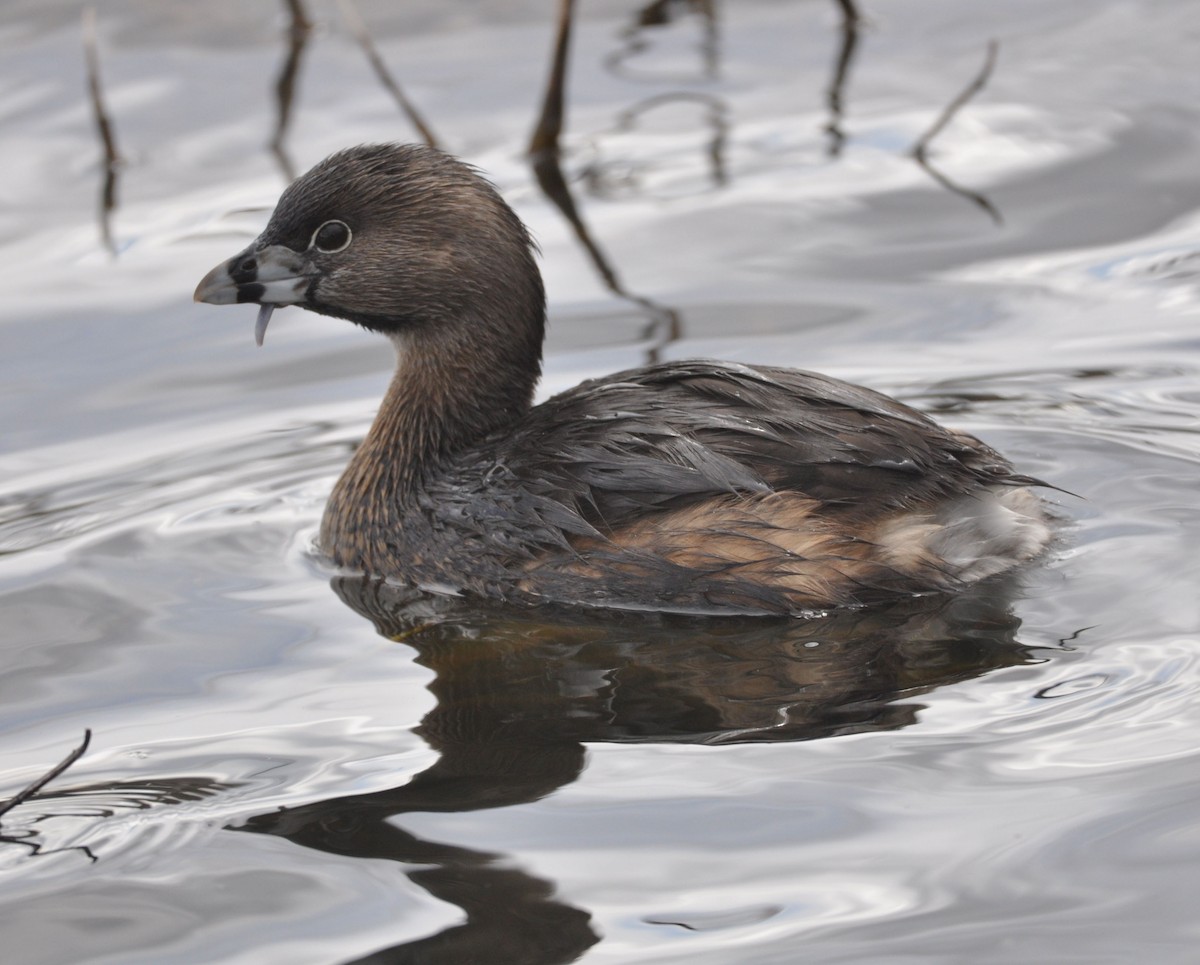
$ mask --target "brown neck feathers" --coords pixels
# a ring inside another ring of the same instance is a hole
[[[460,452],[495,431],[512,425],[528,411],[540,369],[540,345],[457,345],[452,329],[447,335],[424,331],[397,339],[398,366],[370,430],[334,488],[324,514],[320,540],[323,549],[337,564],[387,574],[397,570],[394,547],[404,543],[404,520],[421,488]]]

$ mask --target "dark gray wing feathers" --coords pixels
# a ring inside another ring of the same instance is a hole
[[[472,449],[426,493],[444,520],[452,520],[446,504],[461,500],[464,538],[480,538],[527,556],[568,545],[570,535],[602,537],[647,513],[721,495],[795,491],[867,520],[985,486],[1037,482],[1014,474],[1001,456],[971,437],[944,429],[919,412],[873,391],[810,372],[699,361],[666,363],[584,383],[534,408],[516,427]]]

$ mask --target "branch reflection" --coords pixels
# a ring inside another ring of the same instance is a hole
[[[827,92],[827,102],[830,118],[825,128],[831,139],[827,151],[829,158],[839,157],[845,141],[845,135],[842,125],[844,113],[844,91],[848,80],[849,72],[858,44],[859,28],[862,20],[852,0],[835,0],[842,13],[840,28],[841,38],[837,57],[835,61],[833,77]]]
[[[681,321],[677,311],[625,289],[608,259],[594,239],[580,212],[562,169],[560,139],[564,125],[566,76],[569,59],[570,37],[574,13],[574,0],[560,0],[558,20],[551,64],[541,111],[529,144],[528,156],[540,189],[566,218],[605,286],[614,294],[641,307],[651,318],[645,337],[649,345],[646,353],[648,362],[657,362],[662,348],[681,337]]]
[[[631,131],[640,117],[650,111],[665,105],[688,101],[702,105],[704,119],[710,130],[710,135],[706,151],[713,188],[719,188],[727,185],[728,177],[725,156],[730,127],[728,106],[720,97],[706,93],[681,91],[664,93],[650,97],[620,112],[617,118],[617,132]],[[604,181],[593,172],[588,184],[592,194],[605,194],[600,186]]]
[[[100,71],[94,7],[86,7],[82,14],[84,50],[89,96],[97,132],[101,144],[104,173],[98,208],[98,218],[102,244],[115,257],[117,251],[111,228],[111,218],[117,206],[117,173],[122,159],[117,149],[113,125],[104,101]]]
[[[987,198],[979,193],[962,187],[931,165],[928,159],[928,149],[933,140],[944,129],[971,98],[981,91],[989,79],[994,68],[998,51],[998,43],[994,39],[988,43],[985,59],[980,71],[971,81],[942,111],[931,126],[916,141],[910,151],[916,163],[940,185],[952,193],[964,198],[982,209],[998,226],[1003,220],[1001,214]]]
[[[295,179],[297,172],[284,144],[291,120],[300,65],[313,27],[301,0],[284,0],[289,16],[289,25],[286,34],[287,47],[285,58],[275,83],[276,103],[276,126],[269,146],[280,167],[285,179],[289,182]]]
[[[390,72],[374,44],[363,20],[352,0],[337,0],[343,20],[364,52],[372,68],[384,89],[390,94],[427,146],[438,148],[439,144],[431,128]]]
[[[105,850],[93,845],[62,843],[78,839],[81,827],[103,827],[105,820],[130,811],[147,811],[205,800],[236,788],[237,784],[193,776],[86,784],[41,793],[40,789],[74,763],[87,747],[87,737],[83,744],[32,788],[32,793],[23,792],[5,806],[4,811],[13,813],[12,828],[0,833],[0,844],[14,844],[27,848],[30,859],[77,851],[92,863],[98,862],[110,850],[120,852],[121,840],[110,833],[104,838]],[[131,827],[130,832],[136,834],[139,829]]]
[[[675,21],[681,11],[697,14],[702,20],[702,38],[699,46],[702,65],[702,79],[709,80],[715,79],[719,71],[719,35],[715,0],[653,0],[637,10],[634,22],[620,33],[623,47],[605,57],[604,66],[614,74],[631,79],[644,79],[686,81],[693,78],[686,76],[648,75],[629,69],[626,62],[649,49],[650,44],[644,35],[646,30],[666,26]]]

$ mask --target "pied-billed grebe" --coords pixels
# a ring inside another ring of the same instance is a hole
[[[544,290],[526,228],[489,183],[465,163],[421,145],[374,145],[345,150],[326,159],[285,190],[265,230],[249,247],[208,274],[195,291],[198,302],[259,304],[258,341],[275,306],[293,304],[387,334],[398,351],[398,366],[377,417],[330,496],[320,531],[321,549],[339,565],[433,589],[505,600],[700,611],[785,612],[865,603],[887,596],[954,589],[1035,557],[1051,536],[1044,505],[1003,457],[973,437],[948,430],[907,406],[867,389],[809,372],[695,360],[658,364],[592,380],[532,407],[540,367],[545,317]]]

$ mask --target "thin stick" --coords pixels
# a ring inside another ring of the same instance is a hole
[[[90,729],[85,729],[83,739],[79,746],[74,749],[57,765],[40,778],[34,781],[6,803],[0,806],[0,817],[31,798],[47,784],[62,774],[80,758],[86,751],[90,743],[92,733]]]
[[[564,106],[566,69],[569,52],[571,27],[573,20],[574,0],[560,0],[555,42],[550,75],[548,79],[541,112],[528,149],[529,156],[536,158],[546,152],[557,154],[565,116]]]
[[[338,5],[344,22],[361,47],[380,81],[393,97],[426,144],[435,148],[439,146],[436,137],[419,112],[393,77],[375,47],[369,35],[365,24],[352,0],[338,0]]]
[[[540,188],[549,200],[556,205],[571,225],[606,287],[616,295],[645,309],[652,316],[646,338],[654,341],[648,350],[649,361],[657,361],[661,348],[679,338],[682,326],[677,311],[659,305],[650,299],[628,292],[621,283],[614,268],[593,238],[577,206],[561,167],[559,141],[564,126],[566,78],[575,0],[560,0],[554,50],[541,111],[528,148],[528,155]]]
[[[269,146],[280,165],[286,180],[290,181],[295,178],[295,170],[284,144],[285,138],[290,125],[300,65],[313,26],[307,15],[301,0],[285,0],[290,18],[287,36],[288,50],[275,85],[277,108],[277,120],[275,130]]]
[[[862,22],[862,18],[857,9],[853,0],[834,0],[842,10],[844,24],[856,24]]]
[[[846,137],[842,125],[844,113],[844,92],[859,37],[858,29],[863,20],[851,0],[835,0],[844,12],[840,27],[841,41],[831,84],[827,92],[827,103],[829,111],[829,120],[824,129],[831,136],[827,154],[834,159],[840,155]]]
[[[94,115],[104,152],[105,164],[114,165],[121,160],[116,144],[111,121],[103,100],[99,68],[99,60],[97,46],[95,8],[89,6],[83,10],[83,33],[85,57],[89,90]]]
[[[705,66],[705,73],[708,78],[715,79],[719,72],[719,55],[720,51],[719,36],[719,28],[715,0],[700,0],[696,5],[704,23],[704,38],[701,44],[701,48]]]
[[[962,187],[933,166],[928,157],[928,149],[931,142],[947,125],[969,100],[983,88],[993,72],[998,52],[998,43],[993,39],[988,45],[985,61],[979,73],[946,107],[932,125],[916,142],[910,152],[917,164],[943,188],[969,201],[981,209],[998,225],[1003,224],[1003,218],[999,210],[982,194]]]
[[[95,9],[87,6],[82,13],[83,41],[88,87],[93,114],[103,150],[102,158],[105,174],[101,192],[99,216],[101,235],[106,248],[115,255],[116,250],[111,231],[110,216],[116,205],[117,169],[121,160],[116,144],[112,123],[103,99],[100,75]]]
[[[999,210],[982,194],[963,187],[955,182],[938,170],[923,156],[917,156],[913,159],[931,178],[948,191],[971,202],[986,212],[996,225],[1003,225],[1003,218]]]
[[[982,68],[978,74],[946,107],[932,125],[915,143],[910,153],[919,160],[924,160],[930,143],[941,132],[968,101],[984,88],[994,68],[998,51],[998,42],[992,39],[988,44],[986,57]]]

